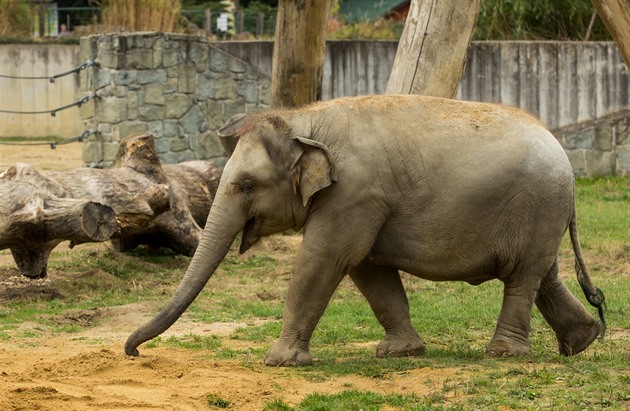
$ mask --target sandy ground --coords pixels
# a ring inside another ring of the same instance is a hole
[[[147,319],[139,314],[151,312],[151,308],[139,304],[68,314],[67,322],[93,321],[97,317],[99,325],[79,334],[60,334],[42,335],[42,331],[28,334],[37,324],[22,324],[10,339],[0,340],[0,410],[208,410],[207,395],[214,394],[231,402],[230,410],[261,410],[267,402],[279,398],[294,406],[311,393],[335,393],[350,389],[425,395],[438,391],[459,372],[454,369],[418,369],[377,379],[354,376],[329,378],[321,381],[312,381],[296,374],[295,370],[264,367],[261,362],[245,366],[238,361],[210,361],[203,351],[168,348],[144,348],[140,357],[134,358],[123,355],[123,344],[130,332]],[[0,146],[0,172],[16,162],[30,163],[43,170],[64,169],[82,166],[80,142],[52,149],[47,146]],[[240,324],[198,324],[184,317],[163,336],[194,333],[226,336]],[[0,288],[29,286],[28,281],[16,275],[0,280]],[[0,251],[0,267],[15,267],[9,250]],[[233,349],[234,339],[225,343]]]

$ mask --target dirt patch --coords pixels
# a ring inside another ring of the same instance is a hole
[[[0,172],[18,162],[31,164],[42,170],[59,170],[83,167],[82,155],[83,143],[71,143],[57,146],[53,151],[49,145],[0,145]]]

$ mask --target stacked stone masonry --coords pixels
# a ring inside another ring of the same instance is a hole
[[[220,164],[226,159],[217,134],[218,129],[232,116],[239,113],[252,113],[270,107],[270,80],[250,65],[210,45],[206,39],[201,37],[163,33],[140,33],[95,35],[81,39],[81,56],[82,60],[95,59],[97,63],[91,70],[82,71],[80,82],[82,95],[93,93],[98,97],[81,107],[81,117],[87,129],[95,129],[99,132],[85,143],[83,158],[88,166],[105,167],[111,165],[121,139],[133,133],[150,132],[155,138],[156,147],[162,161],[166,163],[175,163],[196,159],[213,159]]]
[[[596,120],[559,129],[552,132],[563,146],[571,162],[576,177],[596,177],[616,175],[630,176],[630,110],[628,110]]]

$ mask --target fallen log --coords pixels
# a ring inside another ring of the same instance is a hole
[[[192,255],[198,244],[203,226],[216,191],[221,172],[209,162],[197,161],[165,166],[160,165],[151,134],[139,134],[126,137],[121,143],[113,166],[106,170],[85,168],[52,172],[40,172],[28,165],[18,163],[0,174],[0,249],[10,248],[20,272],[31,279],[45,277],[48,258],[52,249],[62,241],[70,240],[70,247],[81,243],[112,240],[116,249],[131,249],[143,244],[169,247],[183,254]]]
[[[192,256],[198,245],[205,222],[214,198],[221,175],[221,169],[206,161],[191,161],[173,165],[164,165],[163,169],[168,178],[170,189],[170,209],[153,220],[139,232],[132,234],[118,237],[112,240],[113,247],[120,251],[124,251],[133,249],[140,245],[146,245],[157,248],[162,247],[168,247],[181,254]]]

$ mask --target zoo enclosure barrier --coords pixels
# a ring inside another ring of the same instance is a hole
[[[191,8],[183,9],[181,13],[183,29],[198,35],[216,36],[220,39],[229,36],[244,36],[244,35],[270,38],[274,36],[276,21],[276,13],[268,12],[250,11],[239,7],[232,11],[218,10],[207,8]],[[102,13],[100,7],[53,7],[53,5],[43,5],[33,9],[33,16],[36,23],[36,29],[35,36],[44,36],[53,37],[59,34],[61,24],[64,24],[69,32],[77,32],[81,35],[94,34],[99,33],[99,26],[102,22]]]
[[[73,74],[77,74],[86,69],[96,64],[94,60],[88,60],[78,66],[63,72],[46,76],[34,76],[14,75],[4,74],[0,73],[0,79],[16,82],[24,80],[47,80],[51,83],[55,83],[56,80]],[[4,114],[21,115],[28,115],[49,114],[55,118],[58,112],[77,106],[79,109],[82,105],[95,98],[95,94],[88,94],[76,101],[62,106],[50,109],[25,111],[0,108],[0,113]],[[49,145],[51,149],[55,149],[58,145],[67,144],[73,142],[82,142],[90,135],[96,134],[96,130],[86,130],[81,135],[61,140],[48,143],[26,142],[27,143],[9,142],[0,142],[0,145]],[[7,98],[5,102],[10,101]]]
[[[114,60],[107,67],[92,67],[82,72],[81,79],[99,78],[99,92],[113,94],[97,101],[94,121],[102,125],[99,140],[91,136],[84,147],[85,162],[106,165],[121,134],[131,130],[148,130],[155,133],[160,145],[160,156],[176,163],[179,159],[206,158],[208,145],[199,152],[197,143],[188,142],[200,140],[177,120],[162,118],[154,121],[151,116],[171,116],[174,102],[200,98],[199,111],[190,112],[191,119],[199,119],[215,132],[230,114],[250,112],[268,105],[259,98],[267,96],[272,66],[273,41],[209,42],[206,38],[170,34],[121,35],[119,34],[89,37],[90,52],[79,58],[79,46],[51,45],[0,45],[0,72],[42,69],[42,64],[71,61],[66,57],[72,47],[75,53],[73,67],[94,56],[91,53]],[[630,81],[628,71],[613,42],[473,42],[469,48],[468,63],[456,98],[516,105],[540,118],[562,143],[578,176],[630,175],[630,114],[629,111]],[[328,41],[323,76],[322,99],[384,92],[396,52],[397,43],[392,41]],[[19,119],[8,119],[0,113],[0,135],[15,135],[6,133]],[[118,115],[101,122],[95,119],[116,105]],[[72,92],[84,96],[94,90],[86,86],[80,91],[78,83]],[[91,101],[80,108],[83,117],[95,109]],[[190,45],[190,51],[173,61],[179,47]],[[207,100],[210,98],[222,100],[216,106],[223,111],[211,116],[217,109]],[[68,120],[67,125],[77,122],[79,135],[86,128],[77,120]],[[30,132],[39,124],[30,124],[22,129]],[[152,78],[158,84],[138,84]],[[23,91],[15,89],[9,95],[19,95]],[[48,117],[34,117],[37,123]],[[143,115],[136,114],[140,103]],[[123,77],[129,75],[129,85]]]

